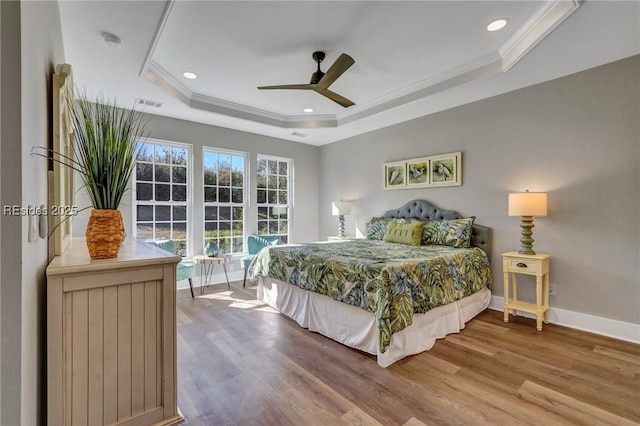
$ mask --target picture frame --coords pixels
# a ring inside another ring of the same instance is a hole
[[[406,188],[406,161],[397,161],[395,162],[390,162],[384,163],[384,188],[385,190]]]
[[[454,152],[452,153],[442,154],[429,157],[429,177],[429,187],[450,186],[458,186],[462,185],[462,169],[461,164],[462,152]]]
[[[407,188],[413,188],[428,187],[431,181],[430,176],[430,157],[422,157],[420,158],[406,160],[406,184]]]

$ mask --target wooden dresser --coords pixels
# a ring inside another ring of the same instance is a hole
[[[48,425],[101,425],[105,424],[170,425],[181,423],[183,419],[177,408],[176,347],[176,266],[181,258],[133,238],[127,238],[117,259],[93,260],[89,258],[84,239],[74,239],[62,255],[54,258],[47,268],[47,371]]]

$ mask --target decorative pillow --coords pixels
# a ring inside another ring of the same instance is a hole
[[[444,220],[432,220],[425,223],[422,230],[422,244],[426,245],[429,244],[443,245],[460,248],[467,248],[471,246],[472,227],[475,217]]]
[[[366,238],[373,240],[382,240],[386,230],[388,223],[393,220],[391,218],[387,218],[373,217],[368,224]]]
[[[383,241],[388,242],[419,246],[421,241],[421,237],[423,228],[423,222],[413,222],[395,221],[395,220],[388,223],[383,239]]]

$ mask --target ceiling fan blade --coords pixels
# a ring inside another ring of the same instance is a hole
[[[318,87],[322,89],[326,89],[339,77],[349,68],[356,62],[348,55],[343,52],[338,59],[334,62],[321,79],[318,83]]]
[[[327,89],[317,88],[315,91],[337,103],[346,108],[355,105],[355,103],[344,97],[338,94]]]
[[[317,86],[316,84],[293,84],[291,85],[284,85],[266,86],[262,86],[256,87],[260,90],[281,89],[304,90],[315,90]]]

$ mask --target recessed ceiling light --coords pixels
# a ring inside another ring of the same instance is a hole
[[[501,29],[505,27],[508,22],[508,18],[501,18],[493,21],[487,26],[487,30],[490,31],[496,31]]]
[[[310,113],[314,111],[312,108],[305,108],[303,111],[306,113]]]
[[[183,75],[185,78],[190,79],[196,79],[197,77],[197,75],[195,73],[191,72],[184,72]]]

